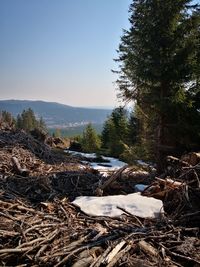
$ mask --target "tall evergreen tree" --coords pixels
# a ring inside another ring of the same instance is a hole
[[[162,168],[162,159],[166,154],[174,152],[181,147],[189,147],[191,135],[195,134],[196,141],[199,142],[199,130],[200,120],[199,111],[195,106],[194,98],[199,94],[199,87],[195,86],[196,92],[190,93],[193,82],[199,80],[198,63],[197,65],[199,31],[199,11],[197,7],[190,5],[192,1],[188,0],[134,0],[130,7],[130,20],[131,26],[129,30],[124,32],[119,48],[119,57],[117,60],[120,64],[119,78],[117,82],[120,90],[120,96],[126,100],[128,99],[135,100],[137,105],[140,134],[140,141],[143,146],[147,142],[147,138],[152,141],[148,148],[157,160],[160,171]],[[191,115],[195,125],[192,127],[197,131],[188,132],[186,128],[188,122]]]

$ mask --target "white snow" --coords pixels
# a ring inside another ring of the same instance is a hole
[[[89,215],[96,216],[102,216],[117,217],[125,213],[117,207],[119,207],[134,215],[144,218],[150,217],[153,218],[157,218],[162,211],[163,204],[162,201],[154,198],[143,196],[139,193],[134,193],[126,195],[119,195],[109,196],[97,197],[85,196],[77,197],[72,203],[80,207],[82,211]]]
[[[108,172],[111,171],[115,171],[128,164],[126,164],[126,163],[119,160],[115,158],[107,157],[102,157],[103,159],[108,160],[110,161],[108,162],[96,163],[94,162],[90,163],[90,166],[94,169],[98,170],[99,172],[103,174]]]
[[[64,150],[64,151],[73,155],[82,156],[88,158],[93,159],[97,157],[95,153],[86,153],[80,152],[69,150]]]
[[[143,166],[148,166],[150,165],[142,160],[136,160],[137,163]]]
[[[109,162],[91,162],[83,161],[81,162],[87,164],[90,166],[94,169],[99,171],[102,175],[107,176],[109,172],[114,171],[115,171],[128,164],[119,160],[115,158],[102,156],[102,159],[107,161]],[[94,159],[98,156],[94,153],[85,153],[68,150],[65,150],[65,152],[67,152],[73,155],[77,155],[82,156],[89,159]]]

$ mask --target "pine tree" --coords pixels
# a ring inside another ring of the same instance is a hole
[[[109,148],[109,134],[111,126],[111,122],[112,123],[110,118],[108,118],[105,122],[103,126],[103,129],[101,134],[102,148],[107,149]]]
[[[0,112],[0,124],[3,124],[8,126],[9,127],[13,127],[11,128],[15,127],[16,122],[14,118],[11,113],[4,110]]]
[[[122,154],[126,143],[128,142],[128,121],[126,112],[123,107],[118,107],[113,110],[110,116],[105,123],[103,128],[102,135],[102,146],[103,148],[107,148],[109,150],[109,154],[113,156],[118,157]]]
[[[38,128],[41,130],[46,132],[47,131],[47,127],[43,118],[41,116],[38,122]]]
[[[37,128],[38,124],[37,120],[36,119],[35,115],[32,109],[30,108],[26,110],[23,110],[23,111],[19,119],[20,121],[21,119],[21,122],[19,122],[19,126],[21,123],[21,128],[27,131],[30,131],[36,128]]]
[[[23,110],[23,112],[17,116],[17,118],[16,125],[18,129],[24,129],[24,130],[29,132],[35,129],[41,130],[46,132],[46,126],[44,121],[41,117],[39,120],[37,120],[33,110],[30,108],[26,110]]]
[[[19,113],[17,116],[16,122],[16,126],[18,129],[22,129],[23,128],[21,115]]]
[[[83,132],[83,136],[81,142],[81,146],[84,152],[92,153],[93,152],[97,152],[99,149],[101,145],[100,139],[97,134],[95,130],[90,123],[89,123]]]
[[[199,112],[196,108],[193,100],[199,93],[199,88],[195,87],[196,93],[190,94],[191,85],[194,80],[199,81],[198,65],[197,62],[199,30],[199,12],[196,6],[190,6],[191,1],[175,0],[151,0],[147,1],[141,0],[134,0],[130,7],[130,20],[131,26],[129,30],[124,32],[119,49],[119,57],[117,60],[120,64],[118,84],[120,92],[120,96],[124,99],[135,100],[137,105],[140,134],[140,143],[144,145],[147,143],[147,139],[152,140],[148,148],[150,153],[155,156],[161,171],[162,167],[162,160],[166,154],[173,153],[181,147],[190,147],[190,133],[185,129],[191,115],[195,124],[193,129],[197,129],[200,124],[199,116]],[[194,137],[199,143],[198,134],[198,130]],[[188,117],[185,121],[183,126],[183,117]]]

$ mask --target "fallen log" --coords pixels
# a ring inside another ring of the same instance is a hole
[[[99,187],[99,189],[104,190],[105,190],[106,186],[107,187],[117,179],[127,167],[129,165],[125,165],[112,175],[111,176],[108,180],[106,180],[104,184]]]

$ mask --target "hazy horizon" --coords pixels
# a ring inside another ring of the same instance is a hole
[[[4,98],[0,98],[0,101],[23,101],[38,102],[53,103],[61,104],[64,105],[73,107],[93,109],[97,108],[100,109],[113,109],[117,106],[119,105],[111,106],[101,106],[103,105],[99,106],[98,105],[96,106],[91,106],[93,105],[87,106],[79,106],[71,105],[64,103],[63,103],[56,101],[50,101],[39,99],[33,99],[35,100],[29,99],[23,99],[7,98],[8,99]]]
[[[113,83],[118,77],[111,72],[111,69],[116,69],[117,65],[112,59],[117,57],[116,51],[120,41],[120,37],[123,33],[122,28],[128,29],[128,10],[131,0],[103,0],[99,1],[89,0],[81,1],[83,0],[28,0],[2,0],[0,3],[0,28],[1,32],[0,53],[0,99],[37,100],[41,100],[49,102],[56,102],[72,106],[93,107],[113,107],[117,105],[116,94],[117,94],[116,87]]]

